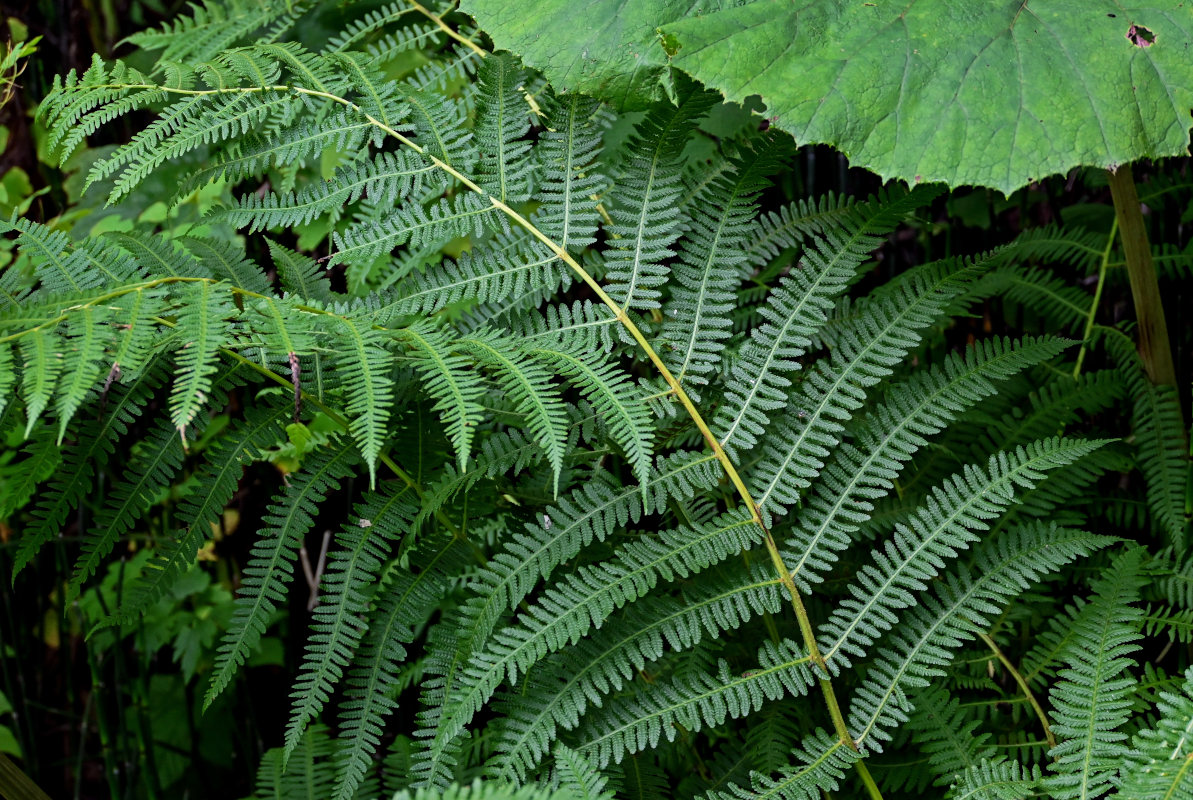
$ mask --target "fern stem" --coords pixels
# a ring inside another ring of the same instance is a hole
[[[450,37],[463,44],[471,49],[483,58],[489,53],[466,37],[463,36],[445,23],[440,16],[435,14],[414,0],[406,0],[412,7],[432,21]]]
[[[1018,685],[1040,721],[1050,750],[1056,747],[1057,743],[1045,713],[1023,676],[990,636],[983,632],[979,632],[978,636],[989,648],[1008,671]]]
[[[1086,354],[1097,311],[1100,304],[1111,253],[1118,229],[1118,221],[1117,216],[1112,224],[1105,249],[1102,254],[1097,285],[1087,316],[1081,344],[1073,373],[1074,381],[1079,377]]]
[[[869,797],[873,800],[883,800],[883,797],[877,784],[865,764],[863,760],[860,759],[854,762],[854,766],[867,790]]]

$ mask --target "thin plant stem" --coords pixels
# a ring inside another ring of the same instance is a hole
[[[1045,713],[1023,676],[989,635],[985,633],[979,633],[979,637],[987,646],[1008,671],[1018,685],[1040,721],[1050,750],[1056,747],[1057,743]]]
[[[882,794],[877,784],[865,764],[864,760],[860,759],[854,762],[854,766],[867,790],[868,795],[871,800],[883,800]]]
[[[1118,229],[1118,221],[1117,216],[1112,224],[1105,249],[1102,254],[1095,292],[1087,315],[1081,343],[1073,373],[1074,380],[1079,379],[1096,316],[1101,300],[1108,268],[1110,255]]]

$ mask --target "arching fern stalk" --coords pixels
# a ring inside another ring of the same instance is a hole
[[[852,304],[843,299],[883,237],[933,196],[932,190],[894,191],[866,202],[797,203],[764,218],[759,203],[792,154],[783,142],[749,128],[721,142],[699,131],[715,99],[694,85],[678,84],[675,103],[652,108],[617,148],[602,142],[614,115],[590,99],[551,91],[507,54],[485,54],[474,31],[450,26],[435,9],[400,3],[360,13],[318,53],[292,41],[305,7],[259,19],[207,10],[140,43],[166,50],[154,73],[101,62],[61,80],[38,110],[63,154],[115,116],[152,108],[155,121],[92,167],[87,184],[118,207],[168,163],[187,172],[177,196],[219,179],[232,189],[191,236],[171,240],[146,231],[76,238],[26,220],[11,220],[29,269],[5,271],[0,313],[6,425],[24,433],[28,484],[11,489],[3,507],[18,509],[36,494],[16,567],[35,559],[100,472],[116,479],[99,514],[81,516],[76,593],[130,528],[148,528],[159,493],[186,472],[199,486],[158,535],[158,557],[109,622],[123,622],[159,597],[193,560],[248,461],[272,459],[292,470],[254,537],[234,613],[210,672],[208,704],[232,684],[287,601],[305,538],[336,505],[340,516],[296,682],[284,746],[263,764],[262,791],[274,791],[294,768],[340,799],[369,793],[388,717],[415,698],[407,669],[422,674],[416,730],[398,731],[414,752],[397,785],[424,791],[482,775],[593,797],[652,784],[654,770],[724,753],[718,731],[746,715],[771,714],[792,746],[749,749],[756,773],[704,767],[683,782],[685,795],[813,797],[847,783],[880,794],[867,765],[914,710],[914,692],[943,676],[959,648],[979,636],[1020,592],[1113,540],[1083,532],[1078,499],[1101,468],[1101,441],[1042,434],[973,451],[911,493],[897,484],[919,452],[1025,369],[1061,362],[1071,342],[1054,337],[988,340],[930,358],[926,340],[991,285],[977,279],[1015,252],[920,265]],[[232,397],[250,410],[207,442],[201,429]],[[121,436],[162,395],[168,411],[135,446]],[[1061,749],[1081,747],[1080,713],[1066,706]],[[684,167],[695,140],[713,161],[696,174]],[[1043,521],[1063,503],[1075,511],[1062,528]],[[1106,578],[1129,586],[1135,555]],[[40,487],[63,441],[63,470]],[[312,722],[339,720],[334,741]],[[1109,681],[1111,669],[1065,680]]]

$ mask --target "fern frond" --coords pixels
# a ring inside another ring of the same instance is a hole
[[[870,304],[843,336],[829,361],[821,361],[805,379],[800,392],[789,401],[793,410],[773,432],[750,481],[759,506],[773,513],[782,513],[782,506],[793,504],[821,470],[830,448],[839,441],[843,425],[862,404],[867,389],[892,372],[893,368],[920,339],[920,331],[932,324],[948,305],[985,267],[985,261],[969,263],[930,263],[905,274],[890,296]]]
[[[779,614],[783,601],[779,580],[771,570],[756,569],[744,573],[733,571],[677,599],[665,596],[646,598],[628,606],[622,614],[565,652],[546,660],[530,677],[524,690],[505,698],[502,709],[504,720],[496,744],[497,753],[490,766],[497,773],[524,779],[548,753],[559,729],[575,730],[590,704],[601,705],[605,695],[618,692],[651,662],[662,658],[667,647],[677,650],[693,648],[706,637],[713,639],[763,613]]]
[[[479,378],[465,358],[453,352],[457,345],[442,328],[436,328],[428,324],[419,324],[406,329],[399,334],[399,339],[409,346],[414,368],[421,376],[425,390],[437,402],[432,408],[439,413],[455,452],[458,468],[462,471],[467,468],[475,428],[484,417],[479,400],[484,390]]]
[[[407,533],[416,510],[405,492],[383,491],[373,493],[357,506],[337,537],[340,549],[331,554],[321,585],[319,604],[315,609],[302,663],[291,695],[293,706],[286,732],[283,753],[284,764],[301,741],[308,723],[315,719],[329,698],[334,685],[339,682],[365,632],[366,614],[369,604],[367,589],[375,580],[395,541]]]
[[[555,788],[570,792],[578,800],[612,800],[615,792],[607,790],[608,781],[586,758],[576,751],[564,745],[558,745],[554,751],[556,766],[553,783]]]
[[[240,197],[234,206],[214,212],[211,218],[254,232],[267,229],[302,226],[326,214],[332,222],[338,220],[345,207],[366,196],[373,202],[397,207],[399,200],[419,195],[427,182],[435,183],[435,168],[410,151],[380,152],[372,160],[339,168],[331,180],[314,182],[299,190],[282,193],[271,192],[262,196],[251,194]],[[403,243],[401,236],[394,236],[390,249]]]
[[[696,83],[688,81],[682,85],[676,105],[665,104],[647,115],[637,129],[629,147],[632,154],[624,165],[609,198],[611,223],[604,228],[611,238],[605,254],[606,290],[621,308],[641,310],[661,307],[659,287],[667,281],[669,270],[665,262],[675,255],[672,247],[681,234],[678,199],[683,187],[680,154],[697,122],[712,107],[712,96]]]
[[[710,184],[693,206],[687,232],[679,247],[679,258],[673,266],[672,294],[665,310],[662,337],[669,347],[665,358],[677,381],[689,387],[705,385],[715,370],[730,329],[729,313],[736,303],[735,289],[745,262],[758,197],[770,183],[763,177],[777,168],[772,143],[762,143],[758,152],[746,153],[736,164],[736,173]]]
[[[176,515],[187,527],[161,545],[133,584],[120,608],[104,624],[132,621],[168,592],[194,563],[199,549],[218,526],[220,518],[235,492],[246,464],[256,460],[264,450],[284,438],[283,426],[289,410],[282,406],[278,408],[253,409],[247,413],[245,421],[214,441],[209,449],[206,462],[196,475],[200,487],[180,504]]]
[[[30,562],[42,546],[58,535],[71,509],[76,508],[93,488],[93,479],[97,471],[105,467],[115,449],[115,440],[127,434],[130,426],[139,416],[155,390],[164,380],[164,363],[159,360],[141,372],[139,377],[126,385],[117,384],[107,398],[103,415],[97,420],[76,423],[76,429],[71,436],[74,444],[63,448],[55,448],[55,453],[61,452],[64,467],[56,470],[47,490],[43,492],[32,512],[32,522],[22,533],[13,566],[14,577]],[[30,465],[25,468],[30,477],[40,472],[37,466]]]
[[[1173,387],[1153,384],[1147,376],[1135,347],[1129,338],[1116,331],[1108,331],[1105,336],[1107,348],[1118,364],[1130,395],[1134,400],[1131,419],[1139,452],[1138,465],[1147,482],[1147,498],[1152,517],[1171,545],[1182,548],[1190,521],[1185,504],[1185,483],[1189,468],[1187,443],[1178,394]]]
[[[481,176],[480,185],[487,193],[508,204],[520,204],[530,197],[533,162],[529,155],[531,143],[523,138],[529,129],[529,110],[518,92],[527,77],[516,59],[508,54],[496,54],[485,59],[478,72],[479,94],[477,105],[477,123],[473,133],[481,153],[477,172]]]
[[[231,328],[230,318],[235,315],[235,309],[226,286],[203,281],[191,285],[183,292],[177,319],[178,333],[183,343],[176,356],[177,376],[170,396],[170,414],[172,423],[185,442],[186,429],[205,405],[212,386],[212,376],[217,370],[217,350],[223,346]]]
[[[987,760],[969,769],[960,775],[957,781],[951,788],[950,799],[955,800],[1022,800],[1035,794],[1034,790],[1039,786],[1041,778],[1040,768],[1036,766],[1027,767],[1016,761],[1003,761]]]
[[[895,386],[858,432],[854,441],[841,446],[835,453],[795,521],[794,533],[784,542],[793,580],[807,592],[835,562],[835,554],[845,549],[874,510],[873,498],[892,489],[899,472],[927,442],[927,438],[939,432],[968,408],[997,392],[994,381],[1006,380],[1021,370],[1057,355],[1067,343],[1064,339],[1040,338],[1017,342],[995,339],[977,343],[962,354],[949,354],[942,362]]]
[[[176,438],[177,431],[168,425],[169,420],[159,420],[150,434],[142,441],[138,455],[132,459],[124,471],[119,482],[113,485],[103,509],[97,513],[93,525],[84,537],[80,554],[67,587],[68,600],[73,601],[80,593],[84,582],[91,577],[122,536],[136,524],[140,515],[170,483],[182,462],[183,451]]]
[[[1138,626],[1142,611],[1133,605],[1144,582],[1140,573],[1145,552],[1135,547],[1116,558],[1093,585],[1094,596],[1073,620],[1074,637],[1064,654],[1065,666],[1049,694],[1053,709],[1053,729],[1060,743],[1048,753],[1053,761],[1043,786],[1059,800],[1100,796],[1114,779],[1130,750],[1126,742],[1127,734],[1119,730],[1130,715],[1130,693],[1136,679],[1128,672],[1135,663],[1130,656],[1139,649]]]
[[[525,775],[544,756],[556,734],[556,726],[573,730],[590,703],[601,705],[604,694],[619,691],[652,661],[662,658],[666,644],[677,650],[696,646],[705,634],[714,639],[723,629],[737,628],[756,613],[775,612],[781,603],[777,579],[756,571],[744,578],[735,571],[681,600],[665,597],[650,598],[630,606],[620,617],[567,652],[550,659],[546,668],[537,670],[524,691],[506,697],[502,714],[510,716],[502,731],[493,768]],[[582,657],[584,666],[576,670],[577,657]]]
[[[354,657],[346,679],[345,699],[340,707],[340,737],[337,747],[336,800],[351,800],[381,741],[383,720],[398,706],[393,695],[401,664],[407,657],[406,645],[413,641],[416,628],[430,616],[446,591],[448,579],[462,568],[464,544],[454,537],[424,543],[411,557],[411,563],[420,565],[418,573],[396,572],[392,580],[383,585],[377,606],[369,615],[363,642]]]
[[[514,342],[492,330],[477,332],[459,342],[457,346],[475,356],[479,363],[493,370],[502,391],[518,412],[526,417],[526,431],[542,448],[553,471],[553,488],[557,495],[567,438],[566,425],[566,408],[550,380],[550,374],[539,365],[521,356]]]
[[[204,700],[205,708],[228,686],[238,668],[245,662],[265,631],[275,610],[285,598],[288,585],[293,576],[294,562],[303,538],[314,522],[318,503],[350,473],[355,460],[353,447],[345,443],[336,443],[328,450],[319,451],[307,458],[302,470],[290,477],[290,486],[270,508],[264,520],[263,534],[254,544],[251,557],[245,568],[242,589],[236,600],[232,617],[216,656],[214,669]]]
[[[590,628],[599,625],[614,611],[648,592],[661,580],[670,580],[696,573],[760,542],[762,533],[747,513],[727,512],[707,525],[662,532],[656,538],[643,539],[625,546],[614,560],[579,570],[545,591],[540,600],[519,617],[520,623],[500,631],[486,651],[473,653],[470,664],[461,672],[458,691],[448,696],[434,747],[441,741],[452,741],[505,679],[512,682],[547,654],[579,641]],[[601,765],[608,763],[608,757],[600,756]]]
[[[340,355],[340,369],[344,388],[348,399],[349,431],[359,447],[370,474],[370,486],[375,485],[376,464],[386,437],[386,426],[393,402],[393,380],[391,376],[390,355],[387,349],[389,339],[366,322],[349,313],[340,316],[336,323],[343,351]]]
[[[606,180],[595,162],[599,154],[608,117],[597,102],[577,94],[549,100],[546,109],[550,123],[536,151],[541,155],[543,180],[536,197],[541,204],[531,221],[553,241],[569,252],[576,252],[593,243],[600,219],[594,198],[604,190]]]
[[[1155,726],[1143,730],[1132,740],[1132,762],[1123,767],[1117,797],[1123,800],[1150,800],[1154,798],[1166,798],[1170,800],[1190,800],[1193,796],[1193,667],[1185,672],[1185,679],[1179,694],[1162,691],[1157,707],[1159,718]]]
[[[26,415],[25,438],[30,435],[43,412],[48,406],[54,394],[63,365],[61,337],[56,333],[55,326],[48,326],[31,332],[20,339],[20,353],[23,361],[21,372],[22,392]]]
[[[329,302],[333,299],[329,281],[317,262],[268,239],[266,240],[282,289],[286,292],[301,298],[312,299],[321,302]]]
[[[913,739],[928,757],[930,767],[936,776],[935,785],[948,785],[956,782],[961,774],[993,756],[995,751],[990,745],[990,733],[975,733],[980,726],[980,720],[972,719],[961,709],[959,701],[939,685],[930,685],[914,695],[914,705],[908,723]]]
[[[484,235],[485,225],[497,220],[493,206],[474,193],[469,193],[441,199],[428,208],[418,204],[407,204],[395,210],[380,221],[364,219],[350,227],[342,233],[336,232],[332,237],[336,250],[328,262],[330,266],[342,263],[351,264],[370,262],[402,245],[418,248],[431,244],[441,244],[457,238],[478,237]]]
[[[805,739],[794,752],[796,764],[780,770],[778,778],[755,773],[751,775],[751,789],[734,785],[710,795],[715,800],[819,800],[822,790],[836,793],[847,770],[858,759],[859,755],[839,738],[819,729]]]
[[[959,646],[981,632],[1008,601],[1036,581],[1072,561],[1111,543],[1113,539],[1039,523],[991,540],[976,553],[973,569],[961,565],[901,619],[898,631],[866,673],[851,705],[847,726],[858,745],[881,751],[881,742],[890,740],[895,727],[907,720],[910,707],[906,692],[928,686],[933,679],[943,676]]]
[[[984,469],[971,465],[934,489],[929,497],[906,522],[899,523],[892,538],[873,553],[874,563],[863,566],[849,589],[850,597],[842,601],[823,627],[820,638],[826,662],[838,657],[862,656],[880,632],[890,629],[898,619],[897,610],[913,605],[915,592],[923,592],[947,562],[979,538],[977,533],[984,530],[1013,503],[1017,491],[1035,486],[1047,472],[1068,465],[1103,444],[1099,441],[1049,439],[992,456]]]
[[[777,644],[768,642],[758,650],[758,667],[737,675],[731,673],[727,662],[721,660],[716,675],[679,676],[672,682],[654,684],[639,696],[623,701],[617,699],[602,708],[591,726],[585,727],[577,748],[601,767],[622,759],[625,754],[657,746],[661,740],[673,741],[679,728],[694,731],[723,724],[729,718],[741,718],[784,696],[801,697],[815,681],[810,658],[793,642],[784,640]]]
[[[529,346],[526,350],[527,354],[543,362],[568,379],[588,398],[606,425],[613,440],[621,446],[636,477],[643,485],[649,480],[651,452],[654,433],[648,410],[642,401],[641,391],[612,363],[602,360],[595,364],[593,356],[563,347]]]

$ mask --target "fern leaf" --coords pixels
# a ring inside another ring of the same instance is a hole
[[[81,551],[67,588],[67,601],[73,601],[81,591],[83,583],[95,573],[102,559],[110,553],[123,534],[129,531],[138,520],[139,515],[152,503],[155,496],[168,486],[182,463],[183,450],[170,433],[177,433],[161,420],[142,443],[140,453],[127,466],[120,482],[114,485],[103,508],[96,516],[91,529],[84,538]]]
[[[127,591],[127,596],[120,609],[107,620],[105,624],[130,621],[167,593],[194,563],[198,551],[217,525],[224,510],[234,495],[245,465],[257,459],[263,451],[284,437],[283,425],[289,411],[283,406],[279,408],[249,410],[244,422],[217,439],[207,451],[207,461],[196,474],[200,487],[180,504],[176,515],[187,526],[174,537],[161,545],[136,581]]]
[[[901,621],[897,632],[867,672],[851,705],[847,726],[857,745],[880,751],[882,741],[889,741],[896,726],[907,721],[910,708],[907,692],[928,686],[930,681],[945,674],[958,647],[981,632],[1008,601],[1047,574],[1114,541],[1112,539],[1038,523],[991,540],[977,552],[973,570],[961,565],[927,597],[921,597],[918,604]]]
[[[292,476],[288,487],[277,503],[270,506],[264,521],[264,533],[253,546],[252,556],[245,568],[242,589],[236,600],[232,618],[218,651],[212,676],[204,701],[205,708],[229,685],[239,667],[245,662],[267,628],[271,616],[285,597],[288,584],[293,577],[294,561],[304,536],[314,523],[318,503],[349,473],[353,464],[353,448],[347,444],[337,444],[327,451],[321,451],[308,458],[302,471]]]
[[[1140,731],[1132,741],[1133,756],[1130,763],[1123,768],[1117,797],[1123,800],[1149,800],[1153,798],[1166,798],[1170,800],[1190,800],[1193,796],[1193,700],[1193,668],[1186,670],[1180,693],[1161,692],[1157,708],[1159,718],[1155,726]]]
[[[863,566],[849,589],[850,597],[842,601],[823,628],[821,639],[824,656],[830,662],[837,657],[862,656],[880,632],[890,629],[897,620],[897,610],[913,604],[913,592],[922,592],[950,558],[978,539],[978,532],[990,528],[990,521],[1001,515],[1014,501],[1016,491],[1036,485],[1048,471],[1068,465],[1103,444],[1098,441],[1051,439],[992,456],[984,470],[972,465],[934,489],[927,501],[904,523],[897,525],[893,537],[873,552],[874,563]]]
[[[576,751],[564,745],[560,745],[555,748],[556,769],[553,782],[556,788],[569,792],[579,800],[613,800],[614,792],[606,790],[608,781],[589,761]]]
[[[416,628],[430,616],[446,591],[449,578],[461,569],[463,543],[455,537],[423,544],[411,557],[411,562],[420,566],[419,573],[401,572],[381,590],[381,599],[369,617],[363,642],[356,654],[346,680],[345,699],[340,707],[341,733],[337,750],[338,765],[335,788],[335,800],[351,800],[370,765],[371,756],[377,751],[381,740],[383,719],[398,707],[393,695],[400,665],[407,657],[406,645],[414,640]]]
[[[337,539],[342,548],[331,555],[321,586],[320,601],[316,608],[301,667],[291,695],[293,707],[286,731],[283,764],[301,741],[308,723],[315,719],[330,696],[333,686],[338,683],[365,631],[365,618],[368,607],[367,587],[374,582],[394,542],[408,532],[415,510],[405,492],[376,492],[357,505],[352,519],[346,523]]]
[[[484,388],[465,358],[452,352],[454,344],[443,330],[427,325],[415,325],[399,333],[399,339],[411,347],[413,366],[422,378],[425,390],[437,401],[434,408],[440,415],[456,454],[458,468],[463,472],[467,467],[475,428],[484,417],[479,401]]]
[[[819,800],[822,790],[836,793],[847,770],[859,756],[840,739],[821,730],[817,731],[805,739],[794,753],[798,764],[780,770],[778,778],[754,774],[750,790],[736,785],[726,790],[714,792],[711,796],[715,800]]]
[[[1134,400],[1131,419],[1139,449],[1138,464],[1147,482],[1148,505],[1155,521],[1173,546],[1182,548],[1190,520],[1185,505],[1185,483],[1189,468],[1187,444],[1178,395],[1173,387],[1155,385],[1148,379],[1139,356],[1129,338],[1115,331],[1106,335],[1107,348],[1118,363],[1130,395]]]
[[[681,501],[692,497],[698,490],[714,486],[721,473],[715,458],[707,453],[680,453],[659,461],[648,485],[613,488],[597,480],[580,486],[558,501],[543,517],[541,524],[527,525],[525,533],[510,537],[503,551],[495,554],[474,581],[476,596],[465,602],[450,627],[455,633],[443,648],[433,647],[431,671],[441,676],[441,683],[426,699],[425,705],[432,710],[425,725],[433,737],[448,694],[456,688],[460,673],[490,636],[503,612],[519,604],[532,590],[539,579],[549,577],[558,566],[572,558],[594,539],[605,540],[618,526],[639,520],[644,512],[658,511],[670,496]],[[419,766],[421,772],[437,776],[439,753],[430,754],[431,763]]]
[[[606,360],[593,366],[582,354],[563,348],[529,347],[526,353],[539,359],[569,379],[590,400],[605,423],[613,440],[621,446],[635,475],[644,485],[649,478],[653,430],[639,391],[620,370]]]
[[[613,611],[648,592],[657,582],[696,573],[758,543],[762,534],[748,514],[738,511],[725,513],[708,525],[662,532],[655,541],[646,539],[627,545],[613,561],[577,571],[545,592],[540,600],[519,618],[521,623],[501,631],[486,651],[473,653],[470,664],[462,672],[458,691],[448,696],[433,748],[454,739],[505,679],[513,682],[546,654],[578,641],[593,626],[601,624]],[[602,767],[609,760],[601,757]]]
[[[937,684],[925,688],[914,696],[914,708],[908,721],[913,739],[927,756],[931,770],[936,774],[935,785],[955,783],[963,772],[979,765],[983,760],[991,758],[996,752],[989,742],[991,735],[985,732],[975,733],[981,724],[977,719],[968,719],[958,700]]]
[[[494,331],[480,331],[459,342],[459,346],[476,357],[480,363],[494,370],[500,387],[519,413],[525,415],[527,432],[542,448],[553,471],[554,490],[557,495],[567,438],[565,406],[550,382],[550,375],[541,366],[522,357],[513,343]]]
[[[968,408],[998,391],[993,381],[1006,380],[1020,370],[1057,355],[1068,342],[1059,339],[1043,338],[1018,342],[995,339],[977,343],[963,354],[949,354],[943,362],[894,387],[873,415],[868,418],[853,442],[842,445],[835,453],[795,521],[795,530],[785,543],[785,561],[791,568],[793,580],[807,591],[836,560],[835,554],[847,548],[863,523],[874,512],[873,497],[877,492],[890,491],[901,469],[927,442],[927,438],[941,431]]]
[[[675,255],[672,247],[681,233],[678,199],[683,188],[680,155],[697,121],[711,109],[713,96],[691,81],[684,81],[676,105],[664,105],[648,114],[639,126],[628,148],[631,153],[609,197],[611,224],[606,225],[606,232],[612,237],[605,255],[605,279],[607,292],[623,308],[640,310],[660,307],[660,286],[666,283],[669,271],[666,262]]]
[[[920,331],[932,324],[985,266],[981,261],[966,265],[946,262],[925,265],[905,274],[890,296],[870,304],[842,338],[831,359],[821,362],[804,380],[801,391],[789,401],[796,413],[787,415],[770,437],[751,482],[759,506],[781,514],[781,506],[796,503],[801,493],[819,473],[830,448],[838,442],[844,424],[862,404],[867,389],[886,376],[920,338]]]
[[[104,319],[107,315],[104,309],[98,309],[88,306],[77,311],[70,319],[62,367],[64,375],[57,389],[55,403],[59,425],[58,444],[61,444],[71,418],[93,390],[99,389],[101,363],[104,357],[106,325]]]
[[[247,258],[239,248],[231,243],[195,237],[185,237],[180,240],[185,249],[194,254],[209,273],[215,277],[243,290],[259,294],[268,294],[271,290],[270,283],[257,265]]]
[[[801,697],[814,682],[810,659],[791,641],[785,640],[777,644],[768,642],[759,649],[757,668],[735,675],[730,672],[727,662],[721,661],[716,674],[677,677],[672,683],[655,683],[643,694],[625,701],[615,700],[601,709],[597,720],[581,735],[578,750],[588,756],[600,767],[621,759],[625,754],[656,746],[662,740],[673,741],[679,728],[694,731],[723,724],[729,718],[741,718],[784,696]]]
[[[337,329],[342,333],[341,342],[346,351],[340,357],[340,368],[344,387],[348,398],[347,411],[350,417],[349,431],[359,447],[370,474],[370,488],[376,484],[376,464],[386,437],[386,427],[393,402],[393,382],[389,365],[390,355],[386,348],[387,338],[363,321],[348,313],[336,320]]]
[[[1016,761],[1000,761],[986,760],[962,773],[949,795],[952,800],[1022,800],[1037,795],[1035,791],[1039,786],[1041,776],[1039,766],[1026,767]]]
[[[115,448],[115,441],[128,433],[129,427],[139,416],[155,390],[164,380],[164,365],[160,360],[144,370],[139,378],[124,386],[117,386],[110,394],[102,416],[98,420],[76,423],[78,429],[72,437],[75,445],[54,449],[55,453],[61,452],[64,466],[55,471],[49,487],[42,495],[32,513],[32,522],[22,534],[13,567],[14,577],[30,562],[42,546],[58,535],[70,511],[78,506],[93,488],[93,479],[97,471],[105,468]],[[26,473],[32,476],[40,472],[36,466],[29,466]]]
[[[496,54],[485,59],[478,73],[480,92],[477,105],[477,123],[473,134],[480,149],[479,174],[481,187],[492,196],[507,204],[519,204],[530,198],[533,161],[529,158],[530,142],[523,138],[529,129],[528,108],[518,93],[526,77],[516,60],[508,54]]]
[[[505,777],[523,780],[550,751],[559,729],[575,730],[590,704],[597,704],[604,695],[621,691],[647,664],[662,657],[667,645],[676,650],[694,647],[705,638],[714,639],[761,613],[779,614],[784,600],[779,583],[772,570],[756,569],[743,575],[733,572],[681,598],[649,597],[628,606],[621,616],[566,651],[547,660],[531,676],[524,690],[505,699],[502,710],[503,723],[496,741],[497,752],[489,768]]]
[[[228,319],[235,312],[225,287],[204,281],[193,285],[184,294],[178,316],[178,331],[183,343],[176,357],[178,374],[170,399],[171,421],[185,442],[186,429],[206,403],[212,384],[212,376],[217,370],[217,353],[227,336],[231,326]]]
[[[26,419],[25,436],[28,437],[53,396],[63,364],[61,340],[52,326],[32,331],[20,340],[20,350],[23,361],[21,373],[22,377],[22,393],[25,405]]]
[[[1116,776],[1130,750],[1126,743],[1127,734],[1119,730],[1129,717],[1131,687],[1136,683],[1129,670],[1135,663],[1130,656],[1139,649],[1138,623],[1143,611],[1132,605],[1144,580],[1140,574],[1144,553],[1137,547],[1117,557],[1093,586],[1094,598],[1072,619],[1075,636],[1065,654],[1066,668],[1061,670],[1049,694],[1053,709],[1053,729],[1060,742],[1050,752],[1053,763],[1044,784],[1052,796],[1062,800],[1100,796]]]
[[[283,290],[299,297],[324,302],[332,301],[332,293],[329,281],[315,261],[299,254],[271,240],[266,241]]]
[[[600,218],[593,197],[601,194],[606,181],[595,162],[600,151],[603,131],[609,119],[596,101],[576,95],[552,99],[546,104],[550,125],[542,136],[541,153],[543,181],[536,198],[542,204],[531,219],[535,225],[554,242],[568,252],[576,252],[593,243]]]
[[[669,347],[668,364],[677,381],[689,387],[704,385],[717,367],[725,341],[731,333],[729,315],[736,302],[734,290],[740,280],[753,227],[757,198],[769,184],[763,177],[777,168],[770,144],[764,143],[758,152],[748,154],[736,164],[736,174],[713,182],[693,205],[688,232],[679,247],[679,258],[673,267],[672,295],[665,310],[663,336]]]
[[[424,189],[423,183],[436,184],[435,168],[407,150],[394,153],[379,153],[373,160],[338,168],[332,180],[312,183],[297,191],[242,196],[234,206],[215,212],[213,218],[253,232],[273,228],[304,226],[325,215],[333,222],[339,218],[345,207],[366,196],[373,202],[396,206],[400,200],[419,195]],[[400,235],[396,234],[388,240],[390,248],[404,243]],[[433,234],[422,238],[434,238]]]

